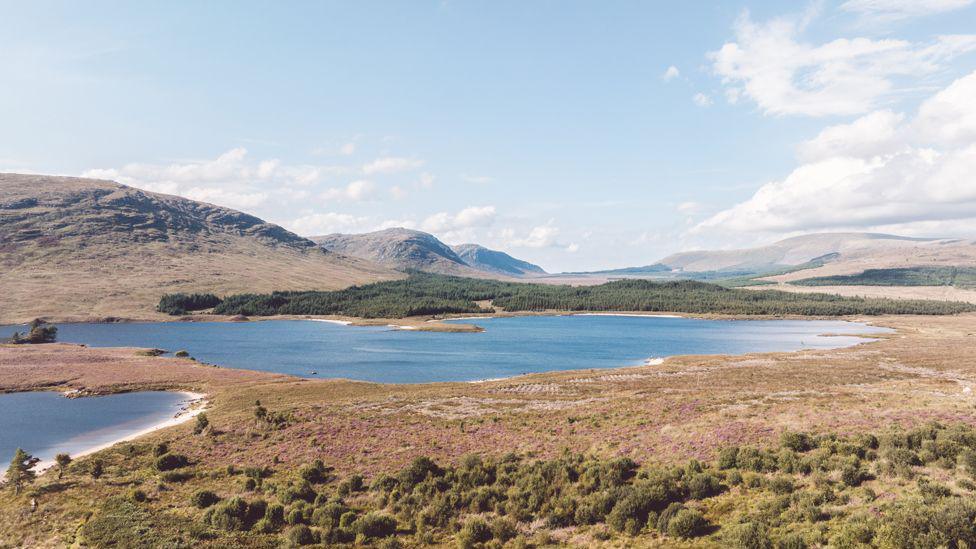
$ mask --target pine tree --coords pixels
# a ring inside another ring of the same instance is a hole
[[[18,447],[6,473],[6,477],[15,490],[15,494],[19,494],[24,485],[31,483],[36,478],[36,473],[33,469],[40,459],[34,457]]]

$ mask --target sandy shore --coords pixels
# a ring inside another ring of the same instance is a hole
[[[160,430],[187,422],[204,411],[206,407],[205,399],[207,395],[200,393],[185,391],[181,391],[188,402],[176,415],[139,431],[130,433],[113,440],[83,450],[72,455],[72,459],[81,458],[111,447],[118,443],[127,442]],[[35,471],[40,473],[56,465],[53,460],[44,460],[35,465]]]

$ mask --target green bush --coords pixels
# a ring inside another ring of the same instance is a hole
[[[189,462],[185,455],[170,453],[166,453],[155,459],[154,466],[158,471],[169,471],[187,466]]]
[[[393,517],[376,512],[370,512],[357,519],[352,525],[353,532],[363,536],[368,539],[375,539],[387,537],[396,533],[397,523]]]
[[[681,538],[690,538],[699,536],[705,533],[707,527],[707,523],[703,516],[699,511],[692,509],[682,509],[669,521],[667,531],[669,536]]]
[[[191,501],[193,505],[201,509],[209,507],[219,502],[220,500],[219,496],[213,492],[208,490],[197,490],[191,497]]]
[[[737,549],[772,549],[772,544],[764,527],[752,522],[731,525],[723,528],[723,540],[726,546]]]
[[[781,434],[781,446],[800,453],[808,451],[812,448],[812,441],[808,435],[800,433],[786,431]]]
[[[469,518],[461,529],[458,534],[458,544],[461,549],[469,549],[475,547],[477,544],[489,541],[494,537],[491,529],[487,522],[482,518],[477,516]]]
[[[301,546],[313,544],[317,542],[316,538],[312,531],[308,526],[302,525],[296,525],[289,528],[286,532],[285,536],[289,544],[293,546]]]
[[[143,490],[139,489],[133,489],[130,494],[130,499],[135,502],[140,503],[146,502],[148,498],[146,494]]]

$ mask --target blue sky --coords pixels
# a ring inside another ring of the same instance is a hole
[[[451,2],[246,3],[0,2],[0,170],[100,177],[242,209],[307,235],[404,225],[431,231],[451,243],[474,241],[509,252],[555,271],[641,265],[680,250],[757,244],[808,231],[883,230],[922,235],[966,235],[976,224],[976,168],[976,105],[976,7],[971,0],[856,0],[802,4],[715,2]]]

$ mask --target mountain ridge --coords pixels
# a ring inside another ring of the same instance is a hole
[[[144,190],[109,181],[72,177],[0,173],[0,287],[5,288],[0,300],[0,322],[19,322],[38,317],[86,319],[110,316],[153,318],[155,305],[163,293],[207,291],[221,294],[245,291],[321,288],[336,289],[354,284],[398,278],[403,275],[364,260],[321,250],[314,242],[254,216],[228,208]]]
[[[453,247],[443,243],[432,234],[417,230],[402,228],[389,228],[373,232],[353,234],[337,233],[311,237],[312,241],[325,249],[374,262],[387,267],[403,271],[416,270],[436,273],[480,278],[491,277],[520,277],[532,274],[545,274],[544,269],[496,250],[492,250],[476,244],[464,244]]]

